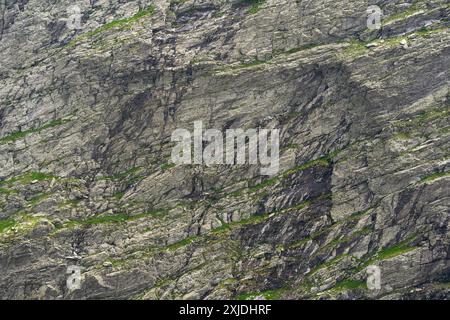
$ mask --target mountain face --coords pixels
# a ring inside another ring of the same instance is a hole
[[[449,118],[450,41],[448,1],[232,0],[78,1],[0,0],[0,298],[5,299],[379,299],[448,299],[450,295],[450,151]],[[172,165],[172,134],[178,127],[193,131],[194,121],[202,121],[204,129],[261,128],[280,129],[280,170],[273,176],[262,176],[258,165]],[[374,4],[382,10],[381,28],[368,28],[368,8]],[[369,288],[366,284],[372,269],[378,270],[379,286]],[[78,287],[72,288],[67,280],[75,275],[79,269]]]

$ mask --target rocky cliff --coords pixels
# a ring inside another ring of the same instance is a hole
[[[0,0],[0,299],[228,299],[232,298],[285,299],[444,299],[450,297],[450,175],[449,94],[450,64],[449,1],[439,0],[426,1],[236,0],[98,0],[84,1]],[[177,128],[191,128],[198,119],[210,128],[278,128],[280,132],[280,173],[271,177],[261,176],[258,166],[171,165],[171,133]],[[380,29],[367,28],[367,7],[377,4],[383,11]],[[69,290],[66,284],[68,266],[81,267],[81,289]],[[366,285],[368,265],[381,269],[381,289],[369,290]],[[79,25],[73,29],[68,5],[79,6]]]

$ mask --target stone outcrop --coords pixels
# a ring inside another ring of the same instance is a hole
[[[79,1],[3,0],[0,6],[0,268],[0,299],[213,299],[248,298],[313,299],[448,299],[450,286],[449,233],[450,194],[449,121],[450,42],[448,1],[232,0]],[[267,178],[254,166],[230,166],[170,165],[171,135],[176,128],[191,128],[198,119],[210,128],[280,128],[280,173]],[[383,10],[381,30],[367,29],[367,7],[376,4]],[[367,267],[373,264],[381,269],[381,289],[369,290],[366,285]],[[81,289],[67,289],[68,266],[82,267]],[[73,3],[81,9],[80,29],[68,28]]]

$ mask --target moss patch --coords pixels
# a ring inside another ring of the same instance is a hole
[[[12,194],[16,194],[19,192],[16,190],[10,189],[0,188],[0,194],[8,195]]]
[[[180,241],[167,246],[166,249],[170,251],[173,251],[185,246],[186,246],[194,242],[200,238],[197,236],[191,236]]]
[[[339,291],[350,290],[361,289],[365,289],[368,287],[367,286],[366,282],[357,280],[345,280],[338,282],[331,290]]]
[[[161,165],[161,169],[164,171],[174,167],[177,166],[173,163],[164,163],[166,164]]]
[[[7,219],[0,220],[0,233],[9,228],[15,225],[16,224],[15,220],[9,218]]]
[[[22,184],[28,184],[32,182],[33,181],[42,181],[54,179],[58,179],[58,177],[54,176],[55,175],[39,172],[31,172],[15,177],[11,178],[7,180],[0,181],[0,185],[11,184],[17,182],[21,183]]]
[[[263,297],[267,300],[279,300],[284,292],[288,291],[287,290],[286,288],[280,288],[278,289],[270,290],[259,292],[243,293],[235,297],[236,300],[251,300],[256,298],[257,297]]]
[[[131,17],[117,20],[107,23],[96,29],[92,31],[86,33],[71,41],[68,45],[71,46],[75,45],[79,41],[85,39],[90,38],[111,29],[116,28],[121,28],[126,27],[130,25],[147,16],[153,15],[156,11],[156,6],[151,5],[147,8],[139,11]]]
[[[450,171],[444,171],[446,172],[442,172],[434,173],[423,178],[418,182],[421,183],[426,183],[424,184],[430,183],[436,180],[441,178],[448,177],[450,176]]]
[[[51,121],[38,128],[34,129],[31,129],[23,131],[18,131],[10,134],[0,139],[0,144],[1,144],[14,141],[23,138],[28,135],[34,133],[38,133],[46,129],[52,128],[57,126],[62,125],[70,121],[70,119],[65,118],[67,119],[59,119]]]
[[[165,210],[156,210],[152,211],[146,212],[140,214],[134,215],[121,214],[109,215],[97,216],[89,218],[82,220],[73,220],[67,223],[66,226],[67,227],[79,225],[92,225],[108,223],[119,223],[132,221],[140,219],[145,217],[152,216],[159,216],[166,212]]]
[[[413,235],[395,245],[381,250],[374,254],[370,259],[366,261],[356,268],[356,271],[359,271],[372,264],[378,261],[389,259],[406,253],[417,249],[416,245],[415,247],[410,244],[416,239],[416,235]]]
[[[240,3],[243,5],[250,5],[250,7],[247,11],[247,14],[253,14],[257,13],[260,10],[262,5],[265,1],[266,0],[240,0]]]

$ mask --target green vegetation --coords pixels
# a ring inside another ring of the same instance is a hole
[[[170,3],[170,5],[179,5],[184,3],[188,0],[171,0]]]
[[[420,13],[423,12],[429,12],[445,8],[449,8],[449,4],[444,1],[443,2],[441,6],[428,10],[426,6],[423,6],[428,2],[419,0],[415,0],[410,7],[405,10],[392,15],[382,20],[383,25],[389,24],[389,23],[398,21],[403,20]]]
[[[122,199],[124,195],[124,192],[118,192],[114,194],[113,196],[117,201],[118,199],[118,201]]]
[[[9,228],[15,225],[16,224],[15,220],[9,218],[7,219],[0,220],[0,233]]]
[[[370,208],[362,211],[358,211],[351,214],[347,219],[349,220],[353,220],[358,219],[370,212],[372,211],[372,208]]]
[[[71,46],[75,45],[78,41],[83,39],[92,37],[104,32],[113,28],[119,28],[117,27],[123,28],[128,26],[147,16],[153,15],[156,11],[156,6],[151,5],[147,8],[139,11],[131,17],[117,20],[107,23],[96,29],[92,31],[86,33],[71,41],[68,45]]]
[[[320,230],[315,232],[304,238],[289,245],[289,249],[294,249],[300,247],[305,244],[311,240],[315,240],[325,233],[326,233],[345,221],[358,220],[372,210],[368,209],[363,211],[359,211],[352,214],[346,219],[341,221],[325,227]],[[366,227],[345,238],[337,241],[343,241],[351,239],[351,238],[359,235],[366,234],[370,233],[370,228]]]
[[[411,119],[402,120],[397,122],[396,125],[398,127],[417,127],[438,119],[445,119],[450,116],[450,106],[446,106],[442,108],[436,108],[422,113],[416,116]]]
[[[24,184],[28,184],[33,181],[42,181],[54,179],[58,179],[59,178],[53,175],[40,172],[30,172],[7,180],[1,181],[0,180],[0,185],[11,184],[17,182]]]
[[[16,194],[19,192],[16,190],[10,189],[0,188],[0,194],[8,195],[12,194]]]
[[[261,5],[266,1],[264,0],[241,0],[240,3],[246,5],[251,5],[251,6],[247,11],[248,14],[254,14],[258,12],[261,8]]]
[[[446,172],[442,172],[434,173],[423,178],[418,182],[420,183],[429,183],[440,178],[447,177],[449,177],[450,175],[450,171],[444,171]]]
[[[228,223],[224,223],[219,227],[212,230],[213,233],[220,233],[231,229],[237,226],[243,226],[255,224],[263,221],[270,217],[270,216],[285,213],[296,210],[300,210],[304,208],[317,201],[329,198],[330,196],[329,194],[325,194],[312,199],[306,200],[302,202],[291,207],[286,208],[281,210],[262,214],[258,215],[254,215],[248,218],[233,222]]]
[[[252,187],[248,188],[249,193],[253,193],[266,187],[271,186],[279,182],[279,178],[277,177],[273,177],[275,178],[270,178],[265,180],[258,184]]]
[[[390,16],[385,19],[382,20],[383,25],[390,24],[388,23],[394,22],[399,20],[403,20],[422,11],[421,9],[414,6],[412,6],[406,10]]]
[[[357,280],[344,280],[339,282],[330,290],[333,290],[340,291],[347,290],[363,289],[367,288],[366,282]]]
[[[352,233],[352,234],[345,236],[339,239],[334,239],[326,245],[323,247],[319,249],[321,250],[325,250],[330,248],[334,248],[337,245],[351,241],[358,237],[369,234],[373,231],[371,227],[364,227],[362,229]]]
[[[109,180],[118,181],[123,180],[132,175],[134,175],[142,169],[141,167],[133,167],[124,172],[119,173],[111,176],[104,176],[98,179],[101,180]]]
[[[165,210],[155,210],[153,211],[145,212],[140,214],[134,215],[129,215],[121,213],[122,214],[109,215],[97,216],[85,219],[86,220],[73,220],[66,224],[67,227],[78,225],[93,225],[107,223],[119,223],[132,221],[140,219],[145,217],[152,216],[159,216],[166,212]]]
[[[244,63],[243,63],[238,66],[234,68],[231,69],[234,69],[247,68],[260,65],[265,63],[268,61],[256,59],[250,62]]]
[[[43,200],[49,197],[51,195],[48,193],[42,193],[30,199],[29,202],[30,204],[35,205],[42,201]]]
[[[418,35],[422,37],[428,37],[428,36],[433,34],[442,32],[443,31],[448,29],[448,27],[437,28],[433,29],[425,27],[423,27],[418,31],[414,32]]]
[[[23,131],[14,132],[7,136],[0,139],[0,144],[1,144],[14,141],[22,138],[30,134],[34,133],[38,133],[44,130],[64,124],[70,121],[70,119],[58,119],[49,122],[40,127],[35,129],[31,129]]]
[[[188,245],[199,239],[199,236],[191,236],[180,241],[167,246],[166,249],[170,251],[173,251],[177,249]]]
[[[411,139],[411,133],[407,132],[398,132],[392,136],[394,137],[392,138],[399,140],[407,140]]]
[[[212,230],[212,233],[217,234],[217,233],[221,233],[232,229],[237,226],[243,226],[253,224],[255,224],[264,220],[270,215],[268,214],[263,214],[261,215],[254,215],[248,218],[228,223],[224,223],[219,227]]]
[[[76,207],[81,201],[81,199],[76,199],[72,200],[67,200],[63,202],[59,203],[58,207],[61,208],[65,206]]]
[[[129,216],[124,214],[119,214],[115,215],[101,216],[89,218],[80,222],[83,224],[93,225],[97,224],[108,223],[113,223],[124,222],[128,220]]]
[[[380,39],[377,41],[365,42],[357,39],[353,39],[348,42],[349,45],[344,49],[343,54],[337,54],[343,57],[355,57],[363,55],[365,53],[370,51],[370,49],[366,47],[369,43],[377,43],[381,47],[392,47],[397,45],[403,40],[408,40],[408,36],[414,34],[418,35],[420,37],[425,38],[433,34],[442,32],[449,29],[447,27],[433,29],[423,28],[418,31],[412,31],[407,34],[399,36],[389,38],[385,39]]]
[[[332,259],[328,261],[318,265],[309,271],[308,275],[310,276],[314,274],[320,270],[326,268],[328,268],[334,265],[349,255],[345,254],[341,254],[343,255],[339,255]]]
[[[161,165],[161,169],[164,171],[174,167],[177,166],[173,163],[164,163],[166,164]]]
[[[256,185],[247,189],[251,193],[256,192],[269,186],[275,185],[277,183],[295,173],[306,170],[313,167],[321,166],[326,167],[330,165],[331,160],[330,156],[326,156],[321,158],[307,162],[303,164],[288,170],[277,176],[272,178],[267,179]],[[242,190],[239,190],[232,193],[232,195],[236,196],[240,194]]]
[[[416,247],[412,247],[408,246],[404,243],[401,243],[397,245],[389,248],[384,249],[379,252],[376,257],[377,260],[383,260],[391,258],[408,252],[416,249]]]
[[[279,289],[270,290],[259,292],[244,293],[235,297],[236,300],[251,300],[256,298],[257,297],[261,296],[265,298],[267,300],[279,300],[284,292],[288,291],[287,290],[286,288],[281,288]]]
[[[327,157],[323,157],[318,159],[307,162],[301,165],[288,170],[282,174],[283,177],[287,177],[297,172],[306,170],[310,168],[320,166],[324,167],[328,167],[330,164],[330,159]]]
[[[359,56],[363,54],[368,51],[368,48],[366,46],[367,43],[357,40],[352,40],[349,42],[349,46],[344,49],[344,54],[351,57]]]
[[[356,268],[356,271],[360,271],[369,265],[373,264],[374,262],[389,259],[398,256],[417,249],[417,247],[410,244],[416,239],[416,235],[412,235],[403,241],[391,247],[386,248],[379,251],[373,255],[370,259],[366,261]]]

